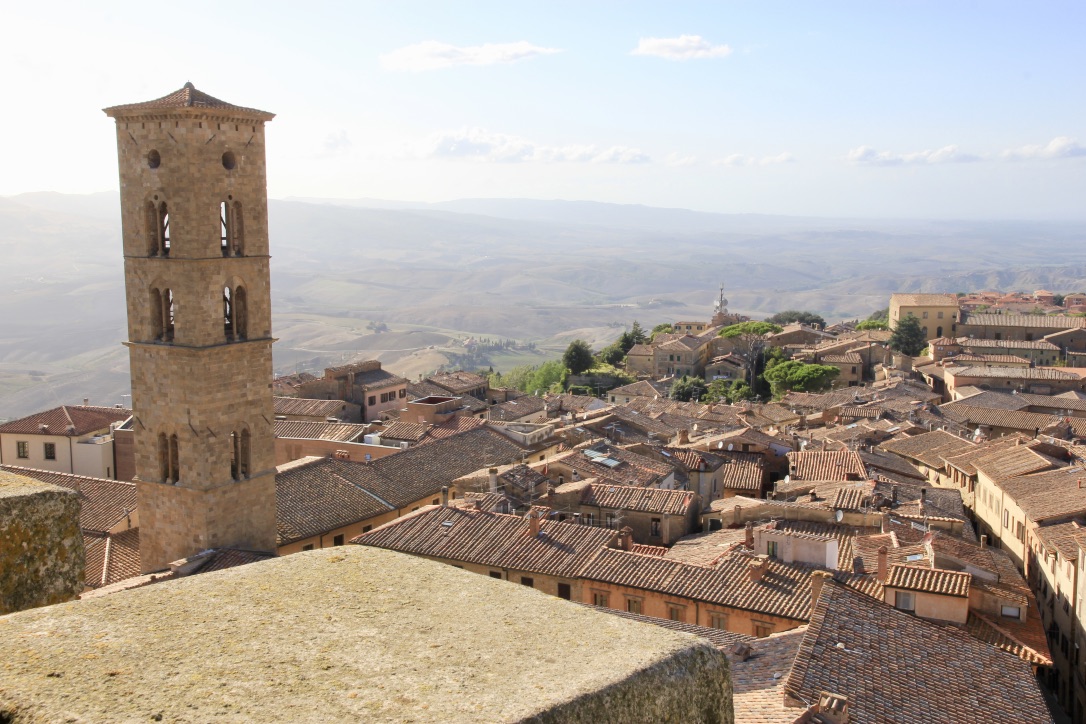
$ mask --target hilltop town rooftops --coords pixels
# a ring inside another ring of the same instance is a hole
[[[1031,341],[1019,340],[1001,340],[966,337],[960,337],[955,340],[949,340],[949,342],[958,344],[964,348],[988,348],[1040,350],[1058,352],[1059,346],[1045,340],[1035,340]]]
[[[561,577],[574,577],[584,564],[602,549],[616,541],[616,532],[609,529],[541,519],[539,523],[540,535],[529,535],[530,521],[525,517],[507,515],[451,506],[428,506],[352,539],[352,543],[389,549],[411,554],[448,559],[497,568],[510,568]]]
[[[855,724],[898,721],[956,724],[997,719],[1020,722],[1052,722],[1030,664],[975,638],[955,626],[935,623],[895,609],[883,602],[857,592],[831,580],[826,580],[811,613],[810,622],[785,685],[786,694],[799,701],[818,702],[824,692],[833,692],[848,699],[849,721]]]
[[[282,438],[309,439],[342,442],[351,442],[356,440],[367,430],[365,425],[349,423],[333,423],[316,421],[276,420],[274,427],[275,437]]]
[[[431,384],[436,385],[454,394],[467,394],[479,388],[487,388],[489,382],[486,378],[474,373],[463,371],[456,371],[452,372],[442,372],[431,376],[427,379]]]
[[[1042,380],[1078,380],[1082,378],[1082,374],[1069,368],[1060,369],[1043,367],[1030,368],[1010,367],[961,367],[949,366],[944,368],[944,375],[967,378],[972,377],[982,378],[1009,379]]]
[[[1061,329],[1086,327],[1086,318],[1056,315],[993,314],[989,313],[964,312],[961,324],[977,326],[1004,326]],[[981,344],[987,340],[974,340]]]
[[[867,473],[865,465],[856,453],[851,451],[805,451],[787,453],[790,466],[790,473],[793,480],[827,481],[838,480],[858,480],[866,477]]]
[[[581,489],[580,504],[612,509],[619,509],[630,512],[640,512],[683,516],[687,514],[695,497],[694,493],[687,491],[637,487],[580,481],[561,485],[555,491],[556,495]]]
[[[335,417],[343,414],[347,409],[348,402],[341,400],[313,399],[303,398],[273,396],[274,415],[317,417]]]
[[[112,423],[122,422],[132,415],[132,411],[126,408],[89,406],[64,405],[22,418],[0,424],[0,434],[27,434],[78,437],[109,428]]]
[[[897,564],[890,566],[884,587],[895,588],[959,597],[968,597],[972,577],[971,573]]]

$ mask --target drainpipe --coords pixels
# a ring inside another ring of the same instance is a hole
[[[72,439],[69,435],[69,458],[70,472],[74,475],[74,458],[73,454]]]

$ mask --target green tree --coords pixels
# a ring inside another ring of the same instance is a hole
[[[1067,295],[1061,294],[1053,294],[1053,304],[1057,306],[1064,306],[1065,296]]]
[[[669,323],[662,323],[657,325],[651,330],[650,341],[660,334],[669,334],[674,332],[672,325]]]
[[[583,340],[576,338],[567,348],[562,357],[562,362],[571,374],[577,375],[592,368],[595,361],[590,346]]]
[[[669,395],[673,399],[679,401],[689,401],[694,398],[699,400],[705,396],[707,389],[707,385],[703,379],[684,375],[682,378],[673,382]]]
[[[890,348],[894,350],[910,356],[917,356],[927,345],[926,336],[921,328],[920,320],[913,315],[909,314],[897,323],[892,332],[889,342]]]
[[[830,365],[810,364],[794,360],[788,360],[775,365],[764,372],[763,376],[770,384],[774,398],[779,399],[788,391],[817,392],[828,389],[840,372],[838,368]]]
[[[867,330],[887,330],[889,329],[887,321],[867,319],[858,323],[856,326],[856,330],[860,331]]]
[[[730,404],[742,400],[754,400],[756,396],[753,389],[744,380],[715,380],[708,384],[706,393],[700,400],[707,403],[724,402]]]
[[[645,331],[636,319],[635,319],[629,332],[631,338],[634,344],[643,344],[649,339]]]
[[[747,370],[748,381],[753,389],[757,376],[763,363],[762,359],[766,343],[766,335],[783,331],[780,326],[765,321],[748,321],[726,327],[720,331],[719,336],[732,340],[735,347],[735,353],[744,360]]]
[[[880,321],[889,322],[889,307],[887,307],[874,312],[868,316],[867,321]]]
[[[621,338],[620,341],[612,344],[602,350],[596,357],[600,362],[614,366],[622,362],[626,355],[626,350],[622,349]]]
[[[765,321],[775,324],[782,325],[793,323],[798,323],[824,328],[826,325],[825,319],[821,316],[810,312],[797,310],[787,310],[774,314]]]

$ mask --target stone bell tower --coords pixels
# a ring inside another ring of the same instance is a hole
[[[119,163],[128,330],[135,436],[135,461],[140,521],[141,567],[145,573],[163,569],[170,562],[214,547],[275,551],[276,523],[269,257],[264,129],[273,114],[223,102],[187,85],[158,100],[106,108],[105,113],[116,120]]]

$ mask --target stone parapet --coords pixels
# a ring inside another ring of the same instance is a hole
[[[706,642],[688,635],[594,611],[509,582],[490,579],[436,562],[370,547],[350,546],[309,552],[8,617],[0,622],[0,721],[206,721],[216,717],[232,721],[341,721],[732,722],[732,690],[726,656]]]
[[[0,470],[0,615],[75,599],[83,588],[84,572],[84,548],[80,525],[80,500],[76,492]],[[0,709],[0,722],[5,720]]]

